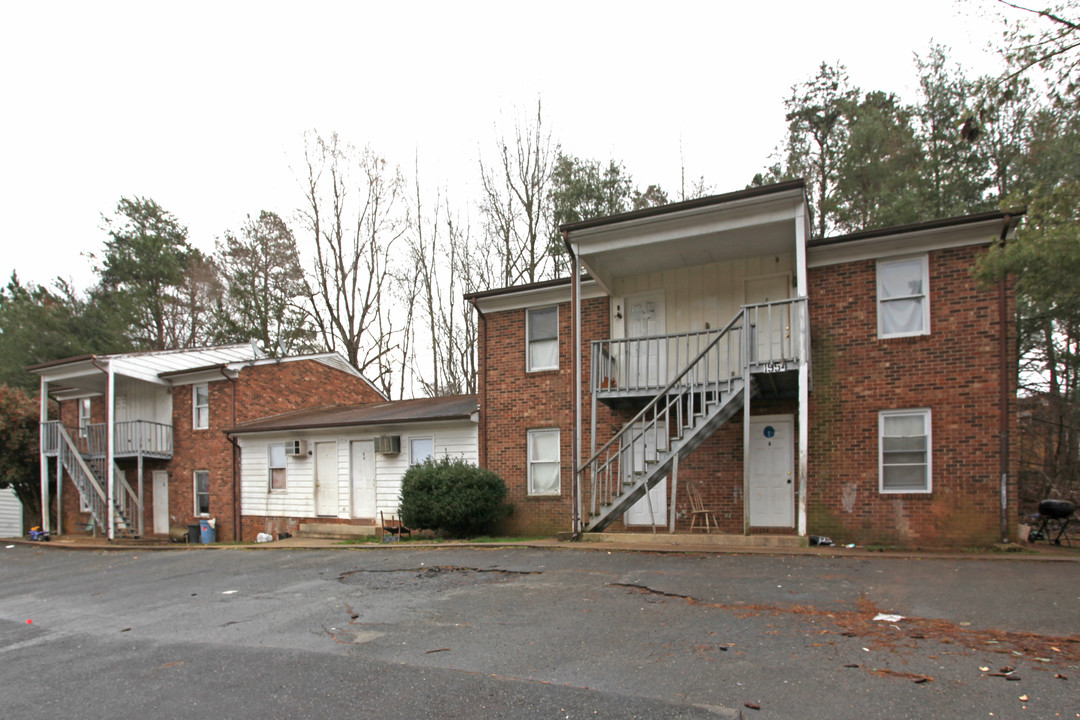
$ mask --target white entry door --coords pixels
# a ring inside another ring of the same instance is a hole
[[[315,489],[315,496],[316,514],[320,516],[336,516],[338,512],[338,492],[337,442],[318,442],[316,446]]]
[[[666,526],[668,522],[667,493],[667,477],[665,476],[650,491],[627,510],[623,521],[628,525]],[[658,448],[666,449],[666,429],[658,428],[644,435],[644,442],[636,441],[633,447],[634,472],[646,472],[658,456]]]
[[[667,339],[655,339],[666,332],[664,293],[659,292],[626,297],[625,334],[627,338],[627,350],[625,358],[627,383],[630,388],[660,388],[668,383],[666,363],[667,357]],[[635,338],[650,338],[654,339],[633,340]]]
[[[351,462],[352,516],[356,518],[374,518],[376,514],[376,494],[374,441],[369,440],[351,442]]]
[[[157,534],[164,534],[169,533],[168,471],[155,469],[152,473],[153,498],[153,532]]]
[[[750,525],[757,527],[794,527],[794,501],[793,416],[764,416],[752,418],[750,424],[749,466],[749,511]]]

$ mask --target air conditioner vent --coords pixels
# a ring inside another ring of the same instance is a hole
[[[400,435],[385,435],[375,437],[375,452],[378,453],[392,455],[400,454],[401,440]]]

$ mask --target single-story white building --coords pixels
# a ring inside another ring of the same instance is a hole
[[[23,516],[23,507],[21,501],[13,488],[9,487],[0,490],[0,538],[16,538],[24,535]]]
[[[407,468],[428,458],[459,457],[476,464],[478,460],[478,407],[476,394],[301,410],[244,423],[228,431],[240,450],[239,477],[243,540],[254,540],[257,533],[295,532],[301,523],[324,522],[375,525],[381,514],[398,514],[402,478]]]

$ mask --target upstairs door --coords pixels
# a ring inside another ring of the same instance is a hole
[[[625,321],[626,348],[625,359],[627,384],[630,389],[643,388],[660,388],[667,384],[667,342],[665,338],[656,338],[666,333],[664,295],[662,291],[627,297]]]
[[[793,417],[789,415],[779,416],[765,416],[752,418],[750,424],[749,471],[749,513],[750,525],[754,527],[793,527],[795,498],[794,485],[794,472]]]
[[[315,470],[315,498],[316,514],[320,516],[336,516],[338,512],[338,494],[337,442],[320,442],[315,444],[316,450],[315,457],[316,461]]]
[[[792,359],[791,346],[791,317],[790,304],[764,305],[750,309],[746,321],[749,331],[749,341],[750,359],[751,363],[768,363]],[[752,305],[769,303],[790,299],[790,276],[785,274],[745,279],[745,304]]]
[[[351,462],[352,514],[353,518],[376,518],[376,488],[374,440],[364,440],[351,442]]]

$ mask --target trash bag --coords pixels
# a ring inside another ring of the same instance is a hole
[[[264,543],[271,542],[274,540],[273,536],[267,533],[261,532],[257,534],[256,541],[258,543]]]
[[[821,536],[811,535],[809,539],[810,546],[833,546],[834,544],[833,540],[825,536]]]

